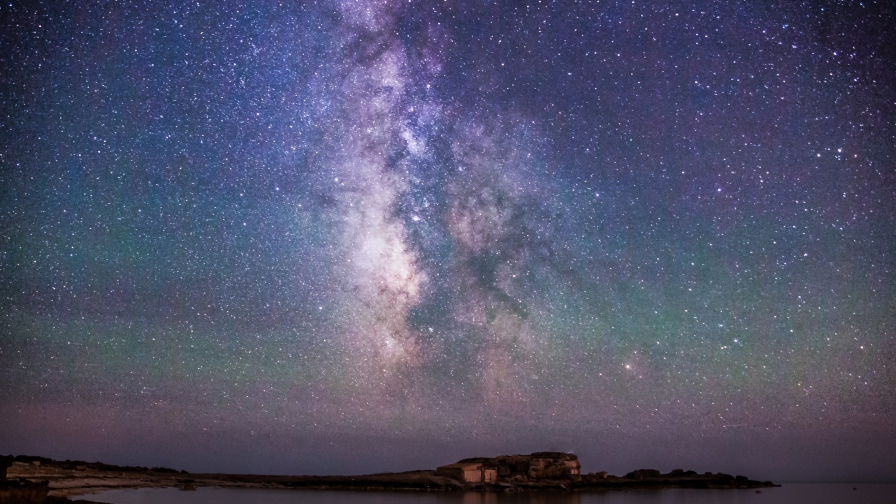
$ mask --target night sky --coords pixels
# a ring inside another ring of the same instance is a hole
[[[755,478],[896,479],[896,17],[887,2],[403,1],[11,1],[0,8],[0,452],[209,471],[322,474],[430,468],[465,457],[554,450],[579,453],[586,471],[626,472],[641,467],[739,472]]]

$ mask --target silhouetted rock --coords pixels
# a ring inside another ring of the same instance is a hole
[[[150,469],[150,471],[158,473],[178,473],[180,472],[174,469],[163,467],[154,467]]]
[[[658,478],[662,476],[661,472],[657,470],[653,469],[640,469],[627,473],[624,477],[628,479],[640,480],[654,478]]]
[[[691,470],[685,471],[681,469],[674,469],[664,476],[666,477],[673,478],[684,478],[697,476],[696,472]]]

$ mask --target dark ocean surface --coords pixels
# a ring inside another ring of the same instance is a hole
[[[704,490],[682,489],[616,491],[581,493],[536,492],[528,493],[485,493],[365,492],[294,490],[270,490],[201,488],[196,491],[183,491],[171,488],[159,489],[117,490],[75,498],[99,501],[115,504],[241,504],[247,503],[274,504],[300,503],[307,504],[383,504],[387,503],[408,504],[549,504],[726,504],[759,503],[768,504],[789,503],[839,504],[843,503],[866,504],[891,504],[896,502],[896,483],[786,483],[781,487],[756,490]]]

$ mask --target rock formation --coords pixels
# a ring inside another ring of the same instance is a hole
[[[480,457],[464,459],[456,463],[438,467],[435,474],[456,480],[462,483],[488,483],[537,481],[552,480],[580,480],[580,464],[576,455],[559,452],[537,452],[527,455],[512,455],[489,458]]]

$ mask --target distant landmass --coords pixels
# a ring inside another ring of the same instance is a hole
[[[38,503],[53,504],[69,501],[67,497],[125,488],[173,487],[187,491],[202,487],[286,489],[386,490],[511,492],[516,491],[579,491],[648,488],[689,488],[744,489],[778,486],[769,481],[755,481],[744,476],[710,472],[700,473],[678,469],[665,474],[653,469],[639,469],[618,477],[604,472],[582,473],[577,455],[558,452],[538,452],[527,455],[511,455],[488,458],[468,458],[430,470],[424,470],[351,476],[288,476],[203,473],[195,474],[162,467],[119,466],[98,462],[60,461],[34,456],[14,456],[0,457],[0,503]]]

